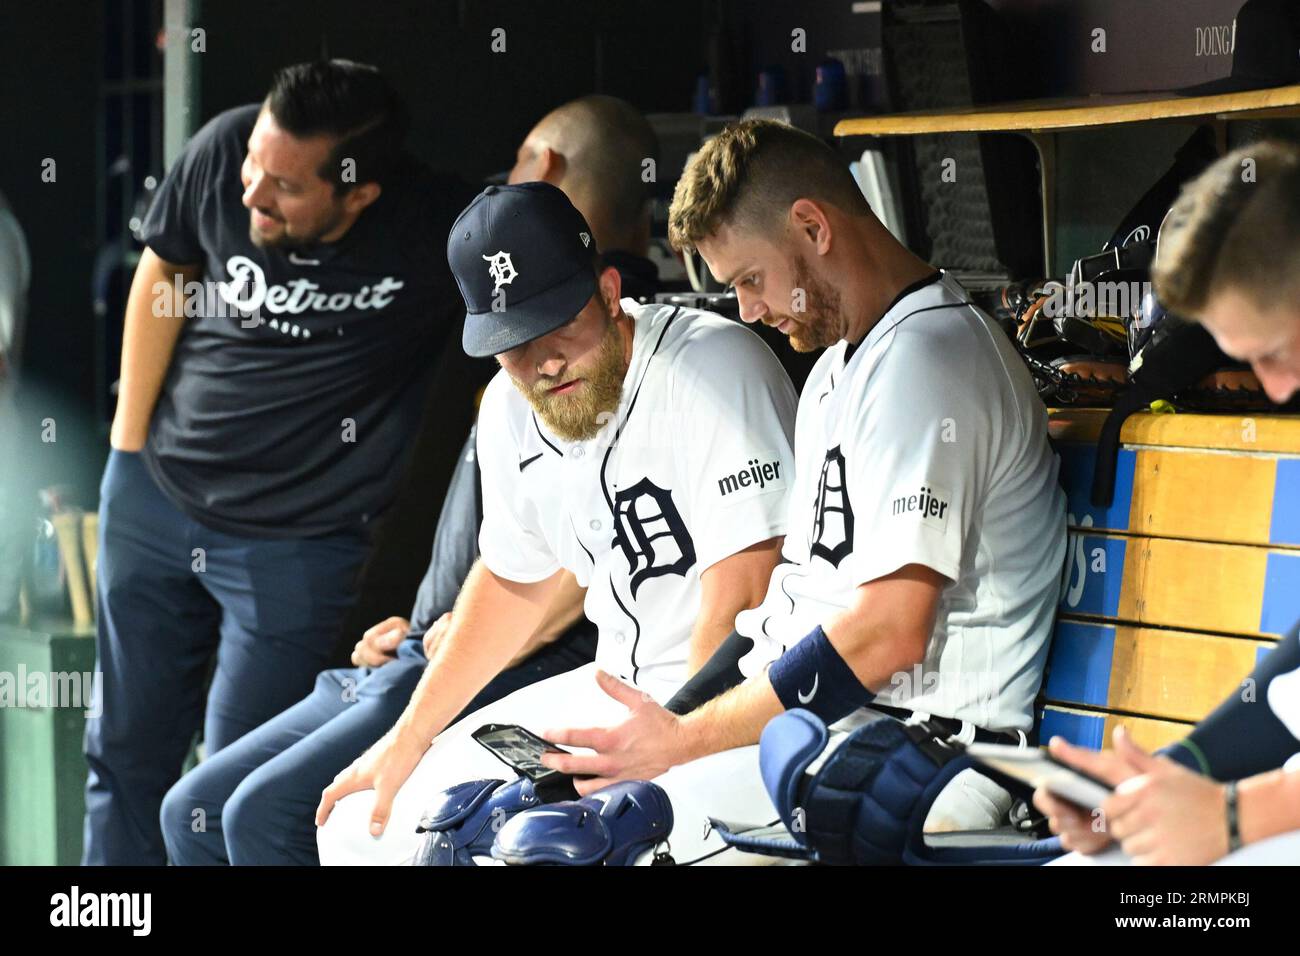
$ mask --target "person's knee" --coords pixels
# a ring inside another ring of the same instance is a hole
[[[195,787],[190,774],[173,785],[164,797],[160,809],[160,824],[168,855],[174,863],[181,864],[187,862],[199,843],[204,839],[213,809],[210,801],[204,800],[200,790]]]
[[[998,783],[973,768],[968,768],[957,774],[938,794],[927,815],[923,828],[926,833],[994,829],[1002,824],[1014,801],[1012,795]]]
[[[226,843],[234,857],[237,847],[257,846],[265,841],[274,840],[287,824],[280,787],[282,782],[275,776],[255,772],[244,779],[227,800],[223,816],[223,827]]]
[[[162,801],[160,812],[160,820],[165,836],[182,824],[188,829],[189,821],[189,810],[193,805],[193,799],[189,793],[184,778],[168,790]]]

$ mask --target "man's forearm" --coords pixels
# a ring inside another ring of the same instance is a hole
[[[872,691],[891,686],[891,675],[923,659],[926,641],[933,627],[936,606],[943,579],[928,568],[911,565],[859,588],[853,605],[828,619],[822,630],[826,641],[851,673],[844,678],[865,701]],[[682,718],[683,746],[689,759],[757,742],[766,723],[785,710],[766,670]]]
[[[754,544],[717,562],[701,574],[701,604],[688,643],[688,676],[695,675],[733,632],[737,615],[742,611],[756,606],[762,602],[773,570],[779,562],[784,537],[778,536]]]
[[[515,656],[544,615],[562,572],[534,584],[518,584],[497,577],[479,561],[471,570],[457,600],[449,629],[439,642],[399,724],[423,741],[431,741]]]
[[[690,637],[688,649],[688,676],[694,676],[714,654],[730,634],[734,631],[736,615],[745,607],[729,605],[723,609],[705,609],[697,618]]]
[[[512,667],[521,663],[543,647],[557,640],[583,617],[586,589],[579,586],[572,573],[566,571],[555,588],[555,592],[541,621],[521,650],[511,659],[506,667]]]
[[[687,715],[681,718],[681,763],[726,750],[756,743],[767,723],[784,710],[765,673],[749,679]]]
[[[125,314],[118,395],[111,437],[113,447],[131,451],[138,450],[146,440],[149,422],[184,322],[183,296],[176,295],[177,276],[181,287],[201,274],[199,266],[184,266],[167,263],[146,247],[135,272]]]

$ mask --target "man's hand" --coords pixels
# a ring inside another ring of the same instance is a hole
[[[1210,863],[1228,852],[1223,787],[1163,756],[1152,756],[1136,745],[1122,726],[1115,731],[1113,750],[1097,752],[1071,745],[1058,737],[1049,742],[1052,756],[1115,787],[1117,791],[1098,808],[1084,809],[1041,788],[1034,793],[1034,805],[1048,816],[1050,829],[1061,836],[1063,848],[1091,855],[1118,841],[1125,852],[1139,864],[1178,863],[1190,865]]]
[[[1100,852],[1112,843],[1112,837],[1105,826],[1105,816],[1096,808],[1083,808],[1040,787],[1034,793],[1033,802],[1040,811],[1048,816],[1048,824],[1052,832],[1060,835],[1063,848],[1089,854]],[[1061,737],[1053,737],[1049,744],[1049,753],[1058,760],[1114,787],[1139,773],[1113,750],[1095,751],[1070,744]],[[1116,732],[1117,740],[1124,732],[1120,727]]]
[[[355,646],[351,655],[351,664],[360,667],[379,667],[395,659],[395,650],[408,633],[410,626],[408,619],[393,616],[369,628]]]
[[[439,641],[447,630],[451,620],[451,612],[445,612],[426,630],[422,644],[426,659],[432,660],[435,649]]]
[[[1170,865],[1203,866],[1218,860],[1228,853],[1225,787],[1218,782],[1194,772],[1164,756],[1153,756],[1136,745],[1128,735],[1117,732],[1115,752],[1139,774],[1123,781],[1101,807],[1109,833],[1137,865]]]
[[[602,690],[628,708],[630,714],[621,724],[605,728],[576,728],[548,730],[542,734],[547,740],[560,745],[590,748],[596,752],[590,755],[546,753],[541,756],[541,763],[550,768],[572,775],[591,775],[593,779],[575,780],[574,785],[581,796],[622,780],[653,779],[678,763],[684,762],[686,754],[678,717],[663,708],[648,695],[602,671],[597,671],[596,678]]]
[[[407,730],[404,723],[399,721],[388,733],[336,777],[323,792],[315,816],[315,822],[318,827],[324,825],[337,801],[352,793],[368,789],[376,791],[369,829],[372,836],[380,836],[386,827],[395,796],[417,765],[429,746],[429,742],[419,739]]]

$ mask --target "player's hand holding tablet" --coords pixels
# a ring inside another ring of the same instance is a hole
[[[1098,807],[1083,807],[1046,786],[1036,788],[1033,804],[1048,817],[1051,830],[1061,836],[1063,848],[1089,854],[1099,852],[1118,839],[1130,855],[1140,859],[1153,841],[1167,848],[1186,846],[1181,826],[1178,834],[1160,835],[1160,831],[1176,825],[1182,814],[1169,812],[1185,802],[1180,797],[1188,791],[1219,791],[1221,786],[1182,767],[1167,758],[1151,755],[1140,748],[1122,727],[1115,730],[1114,749],[1097,751],[1073,745],[1055,736],[1048,747],[1051,758],[1115,789]],[[1171,790],[1176,792],[1170,807],[1162,807],[1161,794]],[[1198,794],[1212,799],[1214,793]],[[1197,806],[1206,801],[1197,798]]]

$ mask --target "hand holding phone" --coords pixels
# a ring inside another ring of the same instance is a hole
[[[573,776],[544,766],[541,762],[542,754],[548,752],[570,752],[518,725],[487,724],[473,732],[472,737],[504,763],[533,782],[535,791],[547,801],[578,799],[579,795],[573,785]]]
[[[1113,788],[1105,782],[1061,762],[1044,749],[1018,747],[1006,745],[976,743],[968,746],[965,751],[979,762],[1005,775],[1021,781],[1036,789],[1042,787],[1052,794],[1088,810],[1096,808],[1112,794]]]

